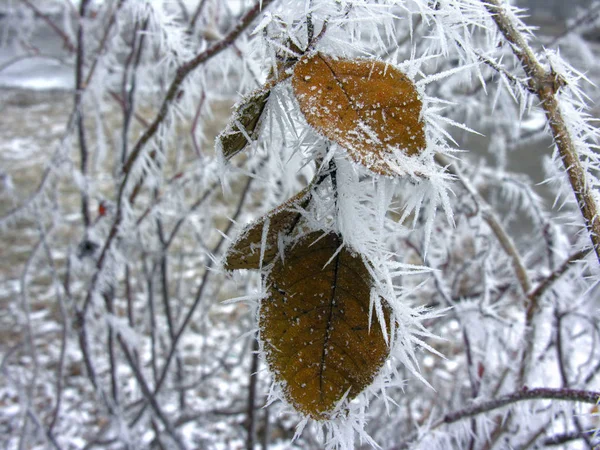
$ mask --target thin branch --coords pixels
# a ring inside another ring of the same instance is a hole
[[[104,32],[99,45],[96,51],[94,52],[95,56],[90,67],[89,71],[84,83],[84,88],[86,88],[89,84],[97,66],[98,62],[103,54],[108,41],[109,36],[112,36],[110,32],[116,21],[117,14],[120,10],[126,0],[120,0],[112,14],[108,24],[105,28]]]
[[[84,303],[78,315],[82,326],[79,335],[80,345],[88,370],[93,369],[90,358],[86,357],[87,339],[85,328],[85,318],[97,285],[100,279],[109,250],[119,231],[123,216],[123,195],[133,166],[145,146],[156,133],[160,125],[165,119],[170,107],[177,99],[181,84],[184,80],[194,69],[230,46],[235,40],[273,0],[263,0],[257,2],[240,20],[238,24],[227,36],[179,67],[160,108],[155,118],[136,143],[123,167],[124,176],[120,184],[117,199],[117,209],[114,220],[96,263],[96,270],[89,285]]]
[[[194,31],[196,24],[197,21],[201,15],[202,12],[206,4],[207,0],[201,0],[198,5],[191,19],[188,31],[190,34]]]
[[[81,212],[85,228],[88,228],[90,224],[90,217],[87,181],[88,157],[89,153],[88,149],[84,123],[83,105],[82,103],[84,86],[83,85],[84,49],[84,35],[83,24],[89,0],[81,0],[79,11],[77,35],[77,41],[75,71],[75,86],[74,107],[80,152],[80,168],[81,174],[84,180],[84,185],[81,191]]]
[[[590,439],[594,438],[594,431],[579,432],[577,431],[570,432],[554,435],[547,438],[542,441],[543,446],[556,446],[563,445],[571,441],[579,439],[586,437]]]
[[[257,339],[253,336],[252,341],[252,355],[249,379],[247,415],[247,437],[246,446],[247,450],[254,450],[256,438],[256,410],[255,406],[256,398],[256,392],[258,376],[259,350],[259,344]]]
[[[526,313],[524,342],[526,347],[522,352],[518,379],[518,385],[524,385],[526,373],[529,366],[533,351],[534,337],[535,331],[533,327],[533,315],[529,316],[527,312],[531,307],[531,302],[527,296],[531,289],[531,283],[524,262],[513,241],[502,225],[491,207],[483,198],[476,189],[462,174],[460,170],[455,163],[451,163],[445,156],[437,154],[436,159],[440,165],[445,166],[447,171],[455,176],[469,193],[484,219],[496,237],[506,254],[510,257],[513,269],[517,277],[519,284],[527,302],[525,306]]]
[[[540,282],[539,285],[528,294],[530,302],[528,310],[529,315],[529,309],[532,309],[531,315],[537,307],[539,300],[550,287],[576,263],[582,260],[594,250],[591,248],[586,248],[573,254],[564,261],[563,264]]]
[[[597,18],[600,13],[600,3],[596,2],[591,2],[588,8],[584,11],[575,19],[571,25],[566,28],[563,32],[553,38],[545,47],[552,47],[556,45],[559,41],[569,34],[574,32],[581,26],[585,24],[593,23]]]
[[[201,159],[202,157],[202,152],[197,141],[196,135],[196,131],[198,124],[201,112],[205,102],[206,96],[205,92],[203,90],[200,97],[198,102],[190,130],[191,140],[195,151],[198,158]]]
[[[180,450],[182,450],[186,448],[175,430],[162,411],[155,395],[150,389],[144,377],[127,346],[120,334],[118,334],[117,337],[120,347],[124,354],[144,396],[151,406],[156,415],[175,442]]]
[[[557,400],[586,403],[596,405],[600,399],[600,392],[560,388],[535,388],[533,389],[524,389],[498,398],[456,411],[446,414],[442,420],[445,424],[453,423],[468,417],[471,417],[497,409],[508,405],[527,400]]]
[[[153,396],[157,395],[167,377],[172,360],[176,353],[178,345],[182,336],[186,330],[195,312],[200,304],[210,276],[213,272],[214,259],[210,258],[208,262],[191,306],[185,316],[182,323],[174,336],[172,340],[170,349],[153,392]],[[223,233],[221,238],[212,250],[212,255],[218,255],[225,242],[227,236],[233,227],[235,221],[239,216],[245,203],[250,191],[250,187],[254,179],[250,176],[243,190],[235,212],[230,222]],[[133,426],[140,419],[145,408],[144,404],[130,425]]]
[[[568,388],[571,384],[567,373],[567,369],[564,358],[562,328],[562,321],[563,317],[556,308],[554,312],[555,318],[556,340],[556,346],[557,360],[559,368],[559,372],[561,377],[562,387]],[[572,419],[573,424],[578,431],[582,436],[582,438],[586,443],[589,449],[593,450],[591,442],[588,437],[583,434],[584,430],[579,418],[575,415]]]
[[[186,77],[197,67],[218,54],[233,44],[237,38],[254,20],[262,10],[268,6],[274,0],[264,0],[256,3],[240,20],[237,26],[226,36],[207,49],[179,67],[165,97],[157,115],[151,125],[142,135],[136,144],[125,164],[123,170],[125,177],[122,183],[122,187],[126,184],[128,176],[133,165],[145,145],[154,135],[158,131],[159,125],[163,122],[172,103],[176,101],[180,86]]]
[[[40,17],[43,21],[47,23],[50,28],[58,35],[62,38],[65,48],[70,52],[74,53],[76,50],[76,48],[67,34],[50,19],[47,15],[42,12],[32,3],[28,0],[19,0],[23,3],[33,11],[37,17]],[[86,1],[82,1],[83,4]]]

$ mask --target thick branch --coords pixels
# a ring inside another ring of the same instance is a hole
[[[585,223],[599,261],[600,261],[600,219],[598,215],[598,208],[586,180],[586,174],[580,160],[572,137],[569,132],[568,127],[560,108],[557,93],[563,84],[553,71],[543,67],[536,57],[533,51],[504,9],[502,0],[482,0],[502,34],[510,44],[515,55],[519,60],[529,78],[529,89],[539,97],[549,123],[553,136]]]

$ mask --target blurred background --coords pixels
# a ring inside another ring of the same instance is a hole
[[[38,27],[31,30],[33,47],[30,51],[39,55],[25,58],[18,57],[23,53],[15,48],[19,43],[11,42],[11,28],[17,26],[22,18],[32,13],[18,0],[0,0],[0,38],[4,44],[0,47],[0,88],[47,89],[70,89],[73,85],[73,70],[63,63],[67,55],[62,41],[52,29],[43,22],[38,21]],[[572,29],[578,29],[587,40],[600,41],[600,26],[598,19],[600,4],[597,0],[520,0],[515,3],[527,9],[525,22],[539,28],[542,35],[556,38],[566,34]],[[36,0],[32,1],[39,10],[61,23],[63,19],[56,0]],[[228,0],[234,12],[245,4],[244,0]],[[70,2],[76,7],[77,1]]]

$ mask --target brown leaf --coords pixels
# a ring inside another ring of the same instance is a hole
[[[219,142],[220,140],[223,156],[228,160],[243,150],[248,143],[247,139],[238,126],[238,122],[242,125],[246,134],[252,139],[256,139],[261,116],[266,106],[270,94],[270,90],[260,89],[248,95],[235,108],[229,123],[223,132],[216,137]]]
[[[279,247],[278,242],[280,234],[289,235],[302,217],[297,208],[306,208],[311,198],[310,191],[312,184],[290,199],[246,227],[228,249],[224,258],[224,266],[225,270],[248,269],[260,269],[260,262],[261,246],[264,227],[268,224],[263,260],[263,266],[269,265],[277,255]]]
[[[409,156],[419,154],[425,147],[424,125],[420,117],[422,104],[414,85],[401,71],[381,61],[335,59],[318,53],[300,61],[295,67],[292,82],[293,88],[301,110],[309,124],[328,138],[345,148],[353,160],[378,174],[391,175],[396,174],[387,164],[392,154],[390,147],[399,149]]]
[[[259,327],[268,365],[276,380],[282,383],[284,395],[295,408],[317,420],[327,419],[336,405],[348,390],[348,400],[355,397],[371,383],[387,358],[389,351],[378,322],[369,327],[369,309],[372,280],[361,258],[344,247],[337,253],[342,242],[340,237],[333,232],[323,236],[323,232],[312,232],[286,252],[284,261],[278,258],[267,278],[268,297],[261,302],[259,313]],[[385,308],[384,315],[389,325],[389,311]]]

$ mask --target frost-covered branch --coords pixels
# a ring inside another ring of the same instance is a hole
[[[72,42],[69,36],[51,19],[45,14],[34,4],[29,0],[19,0],[34,12],[36,16],[42,18],[52,30],[58,34],[63,40],[64,45],[69,51],[74,53],[76,50],[76,46]]]
[[[506,10],[502,0],[482,0],[505,39],[511,44],[511,48],[523,67],[529,79],[528,83],[530,91],[539,97],[547,118],[565,169],[592,242],[597,256],[600,262],[600,218],[598,214],[598,207],[575,144],[573,136],[563,112],[558,96],[559,91],[568,87],[565,82],[552,68],[546,69],[540,62],[522,33],[517,27]]]
[[[534,312],[539,306],[539,301],[546,291],[556,281],[568,270],[575,264],[583,259],[593,250],[589,248],[587,249],[581,250],[575,253],[568,258],[554,271],[539,283],[537,287],[528,293],[529,304],[527,310],[528,322],[531,322]]]
[[[596,405],[600,399],[600,392],[562,388],[539,388],[527,389],[525,388],[519,391],[501,396],[495,399],[483,402],[479,404],[446,414],[441,421],[448,424],[494,410],[508,405],[527,400],[556,400],[585,403]]]
[[[485,401],[476,401],[474,405],[447,413],[443,417],[431,424],[428,430],[434,430],[439,428],[446,424],[451,424],[469,418],[524,401],[533,400],[554,400],[583,403],[597,405],[600,400],[600,392],[581,390],[562,388],[536,388],[530,389],[524,388],[524,389],[498,397],[494,399]],[[419,434],[415,433],[396,447],[399,449],[409,448],[412,441],[418,438]]]
[[[527,294],[531,289],[531,282],[522,258],[513,240],[503,227],[490,205],[486,202],[476,189],[462,174],[457,166],[447,158],[442,155],[436,155],[436,159],[448,172],[452,173],[463,186],[472,198],[482,216],[498,240],[506,254],[510,257],[514,270],[519,282],[523,294]]]

